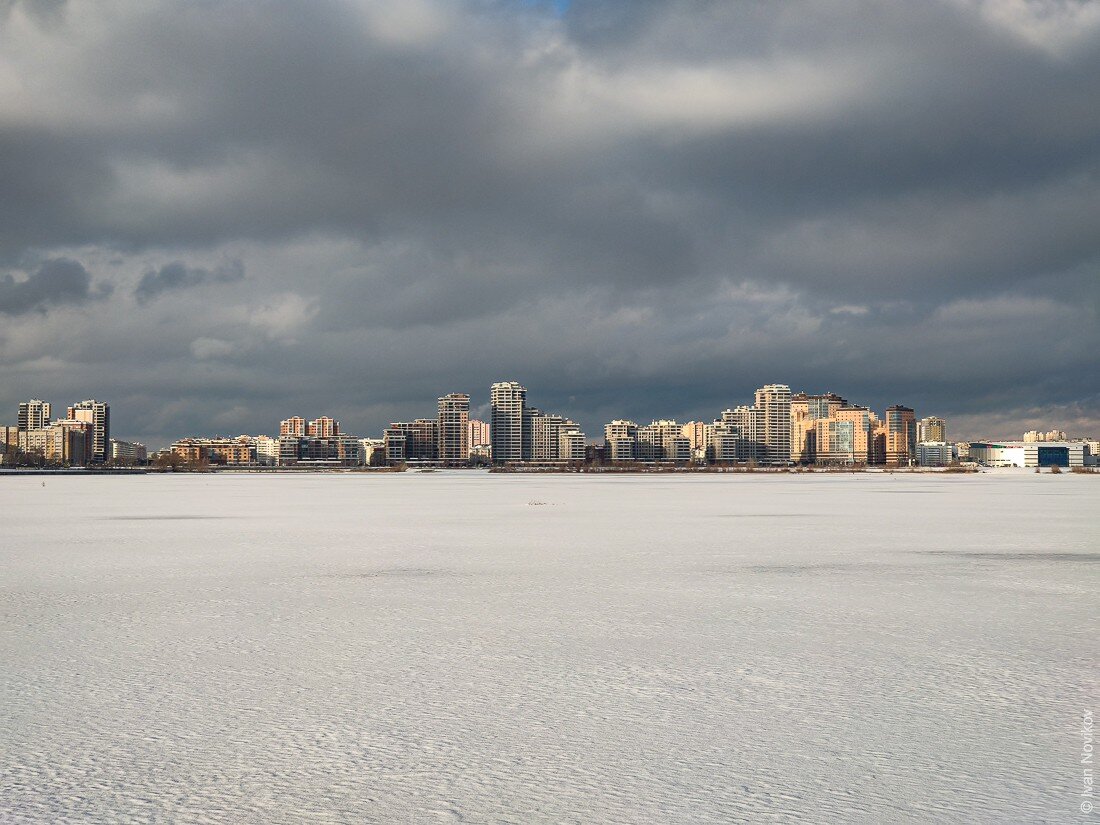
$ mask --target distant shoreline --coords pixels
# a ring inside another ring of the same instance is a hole
[[[565,475],[572,476],[631,475],[635,476],[702,475],[838,475],[861,474],[889,475],[896,474],[977,475],[1007,471],[1035,474],[1037,468],[1003,467],[804,467],[620,467],[605,466],[584,468],[525,467],[519,468],[452,467],[444,468],[338,467],[277,467],[223,466],[202,469],[114,468],[0,468],[0,477],[35,476],[155,476],[232,474],[236,475],[307,474],[380,475],[397,473],[478,472],[495,475]],[[1053,473],[1050,467],[1042,467],[1041,474],[1100,475],[1100,468],[1090,467],[1061,468]]]

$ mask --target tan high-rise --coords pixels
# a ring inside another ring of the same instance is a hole
[[[474,419],[470,419],[468,423],[468,453],[475,447],[489,445],[491,436],[488,422]]]
[[[917,427],[917,442],[930,442],[941,443],[947,441],[947,431],[945,419],[934,416],[928,416],[919,421]]]
[[[88,463],[105,463],[109,457],[110,423],[110,408],[109,404],[91,399],[71,405],[67,411],[67,418],[71,420],[84,421],[92,425],[92,451]]]
[[[331,417],[323,416],[309,422],[306,433],[307,437],[324,438],[332,438],[339,434],[339,423]]]
[[[17,426],[20,431],[43,429],[50,425],[51,415],[51,403],[37,399],[33,399],[27,402],[20,402],[18,408]]]
[[[873,415],[867,408],[855,406],[846,406],[836,409],[829,417],[814,419],[813,424],[813,438],[815,449],[815,462],[823,464],[859,465],[870,463],[873,449]]]
[[[470,396],[464,393],[451,393],[438,399],[438,459],[448,465],[465,465],[469,458],[469,416]]]
[[[889,466],[894,464],[904,466],[913,463],[916,458],[916,421],[914,411],[910,408],[899,405],[895,405],[887,408],[885,417],[886,429],[886,462]]]
[[[705,422],[693,421],[683,425],[681,429],[681,434],[685,437],[689,439],[691,449],[694,454],[697,451],[704,454],[710,447],[714,429],[713,424],[709,424]]]
[[[813,463],[816,459],[816,421],[834,415],[837,410],[847,405],[846,400],[832,393],[817,395],[808,395],[804,393],[799,393],[792,396],[791,403],[791,460],[796,463]]]
[[[491,418],[491,445],[493,462],[498,463],[524,460],[524,438],[526,403],[526,388],[514,381],[492,383],[490,390]]]
[[[280,424],[280,429],[279,433],[281,437],[306,437],[306,420],[298,415],[284,420]]]
[[[755,406],[760,412],[761,422],[762,447],[759,460],[763,463],[777,465],[791,463],[791,394],[789,386],[778,384],[766,385],[756,391]]]

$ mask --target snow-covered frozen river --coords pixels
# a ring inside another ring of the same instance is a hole
[[[1081,821],[1082,712],[1097,709],[1100,479],[1066,474],[569,477],[441,473],[407,474],[0,478],[0,822],[710,822]]]

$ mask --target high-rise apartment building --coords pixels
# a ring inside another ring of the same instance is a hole
[[[916,421],[914,411],[910,408],[899,405],[895,405],[887,408],[885,418],[885,459],[887,464],[898,465],[910,465],[916,458]]]
[[[827,417],[814,419],[813,439],[815,448],[815,462],[825,464],[858,465],[871,463],[874,443],[874,416],[868,409],[860,406],[846,405],[835,410]]]
[[[635,454],[637,460],[646,461],[660,461],[666,458],[666,443],[670,443],[672,438],[682,438],[682,426],[674,420],[653,420],[650,424],[638,428],[636,433]]]
[[[814,459],[815,448],[814,421],[809,412],[809,396],[804,393],[792,394],[790,427],[791,431],[791,462],[796,463],[812,463]]]
[[[296,437],[301,438],[306,436],[306,423],[305,419],[299,416],[294,416],[281,421],[279,433],[280,437]]]
[[[816,459],[816,420],[830,418],[839,409],[847,405],[846,400],[832,393],[827,393],[820,395],[809,395],[805,393],[798,393],[791,396],[791,461],[795,463],[813,463]]]
[[[869,463],[876,465],[882,465],[886,463],[887,426],[886,422],[876,417],[872,417],[872,436],[871,459]]]
[[[713,432],[707,456],[709,460],[724,464],[739,461],[739,452],[743,444],[738,428],[734,425],[716,421],[712,427]]]
[[[522,460],[527,461],[533,460],[535,455],[534,440],[534,425],[537,418],[543,415],[543,412],[538,408],[526,406],[523,411],[522,433],[521,450]]]
[[[468,449],[467,458],[474,448],[482,446],[488,446],[490,443],[490,428],[489,423],[475,419],[470,419],[468,423]]]
[[[279,463],[280,451],[280,442],[278,438],[274,438],[266,435],[261,435],[253,437],[253,443],[256,455],[256,460],[258,464],[266,466],[275,466]]]
[[[662,440],[663,460],[679,463],[684,463],[689,462],[692,458],[692,453],[691,442],[689,437],[682,435],[673,435]]]
[[[18,450],[20,430],[15,426],[10,426],[0,425],[0,463],[5,463],[14,461],[14,453]]]
[[[760,411],[763,439],[760,459],[763,463],[776,465],[789,464],[791,460],[791,392],[789,386],[780,384],[770,384],[756,390],[755,407]]]
[[[48,427],[28,430],[18,430],[18,438],[17,449],[24,454],[36,454],[44,458],[47,447],[50,431]]]
[[[400,445],[401,456],[400,460],[431,462],[438,460],[439,424],[438,419],[422,419],[409,422],[393,422],[385,432],[384,439],[388,444]],[[396,452],[387,448],[387,461],[393,463],[396,459]]]
[[[51,464],[74,466],[85,466],[91,462],[91,456],[93,440],[93,425],[88,421],[72,419],[60,419],[45,428],[46,438],[43,452],[45,460]]]
[[[615,420],[606,424],[604,428],[604,443],[607,460],[614,462],[625,461],[632,461],[636,459],[636,445],[638,426],[635,422],[626,420]]]
[[[634,437],[620,436],[614,436],[605,440],[604,450],[607,460],[613,462],[632,461],[636,460],[636,441]]]
[[[361,459],[362,464],[366,466],[380,466],[385,464],[385,443],[384,439],[362,438],[358,439]]]
[[[688,439],[693,456],[706,456],[711,449],[714,430],[714,426],[705,422],[693,421],[682,425],[681,434]]]
[[[51,403],[37,399],[19,403],[18,409],[17,428],[22,431],[44,429],[50,425],[51,415]]]
[[[107,403],[89,399],[70,406],[67,411],[67,418],[71,420],[84,421],[92,425],[92,449],[89,463],[105,463],[110,456],[109,450],[110,430],[110,407]]]
[[[540,413],[530,417],[531,425],[531,454],[530,459],[534,461],[555,461],[559,459],[560,445],[560,437],[563,427],[568,424],[572,425],[572,422],[560,415],[551,413]]]
[[[323,416],[309,422],[307,426],[306,433],[307,437],[322,438],[333,438],[340,433],[339,426],[339,422],[328,416]]]
[[[605,425],[604,430],[605,442],[609,442],[617,438],[635,438],[637,434],[638,426],[634,421],[622,420],[614,420]]]
[[[469,416],[470,396],[464,393],[451,393],[438,399],[438,459],[447,465],[465,465],[469,459]]]
[[[523,460],[524,434],[526,413],[526,388],[514,381],[494,383],[490,389],[492,460],[497,463]]]
[[[531,417],[531,461],[569,461],[584,460],[585,437],[576,423],[561,415],[549,413],[539,413]],[[580,446],[580,458],[576,458],[578,442]],[[564,437],[570,433],[570,438]],[[579,442],[575,436],[579,435]]]
[[[726,435],[736,432],[735,458],[729,458],[729,444],[724,445],[724,461],[734,460],[739,461],[761,461],[764,451],[763,417],[760,410],[755,406],[742,406],[723,411],[721,418],[716,424],[716,431],[720,425]]]
[[[586,456],[586,440],[585,435],[576,424],[567,424],[560,430],[559,439],[558,456],[560,461],[575,463],[584,461]]]
[[[386,464],[392,465],[402,463],[406,460],[406,453],[407,431],[404,425],[394,424],[384,430],[383,437],[384,460]]]
[[[917,425],[917,442],[943,443],[947,441],[946,434],[947,434],[946,423],[944,419],[936,416],[930,416],[920,419]]]

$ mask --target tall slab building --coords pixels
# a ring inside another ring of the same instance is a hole
[[[75,404],[67,408],[67,418],[71,420],[84,421],[92,425],[92,447],[90,459],[92,463],[105,463],[109,457],[110,427],[110,408],[109,404],[90,399]]]
[[[470,396],[464,393],[451,393],[438,399],[438,457],[441,462],[451,465],[464,465],[468,462],[469,452],[469,418]]]
[[[490,431],[492,451],[492,460],[496,463],[523,460],[524,432],[527,417],[526,410],[526,388],[514,381],[493,383],[490,389],[490,400],[491,412]]]
[[[885,418],[886,431],[885,438],[886,464],[909,465],[915,461],[917,439],[915,414],[913,409],[900,405],[895,405],[887,408]]]
[[[760,423],[762,439],[762,448],[760,454],[760,461],[767,464],[780,465],[789,464],[791,460],[791,391],[789,386],[780,384],[769,384],[756,391],[755,406],[760,412]]]
[[[49,426],[51,418],[51,403],[37,399],[33,399],[29,401],[20,403],[18,409],[17,428],[22,431],[43,429]]]

